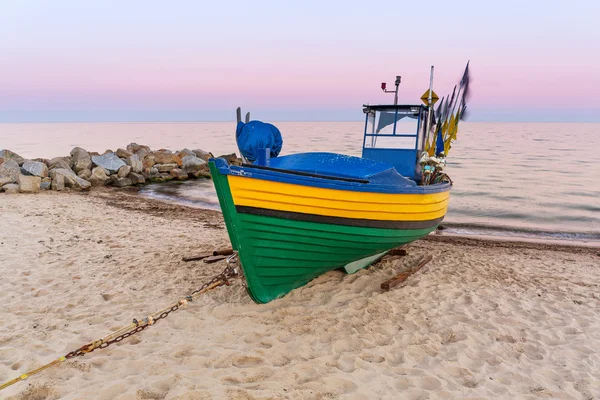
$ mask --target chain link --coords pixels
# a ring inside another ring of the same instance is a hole
[[[93,351],[98,348],[103,349],[111,345],[142,331],[160,320],[167,318],[169,314],[176,311],[180,308],[181,300],[180,304],[176,304],[171,307],[154,318],[150,316],[141,322],[135,319],[133,321],[134,327],[130,330],[108,341],[99,340],[83,346],[69,353],[64,357],[68,359],[84,355]],[[227,259],[227,266],[223,271],[208,282],[204,284],[199,288],[193,291],[190,295],[186,296],[185,300],[189,302],[193,301],[193,296],[211,287],[215,288],[224,285],[230,286],[229,278],[240,276],[238,270],[233,264],[237,254],[235,253]]]

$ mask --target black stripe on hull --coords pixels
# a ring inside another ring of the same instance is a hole
[[[417,221],[400,221],[376,220],[326,216],[293,212],[268,209],[245,206],[235,206],[238,213],[244,214],[248,214],[278,218],[299,221],[320,223],[337,225],[372,228],[397,229],[425,229],[434,227],[440,224],[444,217],[431,220]]]

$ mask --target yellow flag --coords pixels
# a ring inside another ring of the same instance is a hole
[[[444,143],[444,153],[447,157],[450,148],[451,143],[451,139],[449,137]]]

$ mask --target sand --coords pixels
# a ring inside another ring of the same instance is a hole
[[[221,287],[137,335],[112,346],[63,363],[0,392],[0,399],[379,399],[523,398],[589,399],[600,398],[600,250],[528,244],[499,243],[434,236],[410,245],[408,257],[391,257],[352,276],[336,271],[322,276],[283,298],[265,305],[253,304],[239,279],[230,287]],[[0,383],[9,380],[180,298],[223,269],[224,264],[184,263],[180,258],[229,245],[220,213],[171,205],[137,197],[133,191],[100,190],[85,194],[0,195]],[[407,268],[425,254],[433,254],[434,260],[396,289],[382,293],[380,282]]]

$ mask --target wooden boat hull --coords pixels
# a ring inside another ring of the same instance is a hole
[[[248,173],[242,169],[233,173],[222,173],[225,169],[210,161],[210,169],[233,248],[237,251],[251,297],[258,303],[266,303],[284,295],[294,289],[304,285],[319,275],[338,268],[348,267],[346,272],[353,272],[368,265],[391,249],[423,237],[436,229],[446,213],[450,187],[430,193],[382,193],[330,188],[312,183],[307,177],[305,185],[281,181],[276,175]]]

